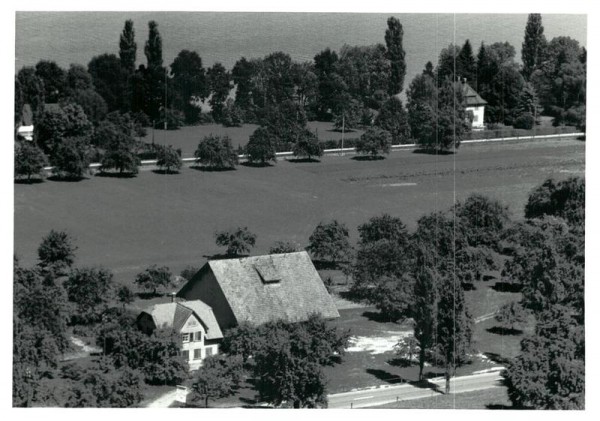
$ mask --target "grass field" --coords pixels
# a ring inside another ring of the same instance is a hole
[[[225,127],[219,124],[206,124],[208,125],[189,126],[183,127],[177,130],[154,130],[154,142],[158,144],[169,145],[182,150],[182,155],[184,158],[193,156],[198,144],[203,137],[212,134],[222,136],[226,135],[230,137],[234,148],[246,145],[250,136],[258,126],[254,124],[246,124],[241,127]],[[321,141],[341,139],[342,133],[335,130],[332,123],[314,121],[307,124],[310,130],[317,133]],[[359,129],[352,131],[346,131],[345,136],[346,139],[360,137],[364,131]],[[150,127],[146,137],[141,139],[148,143],[152,143],[153,137],[153,132]]]
[[[436,394],[430,398],[419,399],[402,401],[371,408],[368,409],[382,408],[380,409],[511,409],[511,404],[508,398],[505,387],[494,387],[487,389],[477,391],[446,395],[440,394]]]
[[[37,246],[50,229],[65,230],[73,236],[78,247],[76,265],[102,265],[113,271],[118,282],[131,283],[136,274],[152,264],[167,265],[176,273],[188,265],[202,266],[208,257],[224,251],[214,244],[214,231],[237,226],[246,226],[259,237],[252,254],[265,253],[276,240],[288,240],[304,246],[314,228],[320,221],[335,218],[349,226],[352,242],[357,240],[356,227],[371,217],[386,212],[400,217],[413,230],[416,220],[425,213],[451,207],[454,199],[462,200],[474,192],[486,194],[507,204],[516,218],[522,217],[522,210],[531,189],[549,177],[561,178],[584,174],[585,143],[575,140],[548,140],[544,142],[466,145],[455,155],[435,156],[402,151],[392,153],[386,159],[377,161],[356,161],[350,156],[327,156],[319,163],[294,163],[283,160],[268,168],[239,167],[235,171],[205,172],[185,167],[179,174],[163,175],[144,170],[137,177],[129,179],[91,176],[79,182],[46,181],[38,184],[14,184],[15,213],[14,250],[25,266],[35,263]]]

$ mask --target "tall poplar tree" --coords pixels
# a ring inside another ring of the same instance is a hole
[[[399,94],[403,89],[403,85],[406,72],[405,53],[402,43],[403,39],[403,28],[399,20],[394,17],[390,17],[387,22],[388,28],[385,34],[386,50],[386,54],[391,66],[391,72],[388,91],[389,95]]]
[[[543,58],[547,43],[544,33],[544,28],[542,24],[542,19],[541,14],[529,14],[525,32],[524,40],[522,46],[521,54],[523,64],[522,73],[526,80],[528,80],[534,71],[540,64]]]
[[[129,76],[135,72],[135,67],[137,47],[135,40],[135,33],[132,20],[126,20],[123,31],[121,35],[119,44],[120,48],[119,55],[121,62],[121,67]]]
[[[158,25],[155,21],[151,21],[148,23],[149,31],[149,37],[145,45],[144,51],[147,59],[147,66],[149,69],[153,69],[162,67],[163,63],[162,52],[162,38],[158,30]]]

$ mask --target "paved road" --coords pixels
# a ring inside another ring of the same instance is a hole
[[[406,400],[425,398],[434,396],[443,392],[444,388],[444,379],[437,379],[430,382],[432,383],[431,388],[422,388],[406,384],[399,386],[393,386],[385,388],[363,390],[329,395],[328,398],[328,408],[361,408],[374,406]],[[451,380],[451,393],[460,393],[491,388],[500,386],[501,377],[499,372],[492,372],[466,376],[457,377]],[[439,390],[434,390],[436,385]]]

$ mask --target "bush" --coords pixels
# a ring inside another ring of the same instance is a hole
[[[382,154],[389,154],[392,142],[391,134],[388,131],[375,127],[368,129],[360,138],[355,147],[357,154],[369,155],[374,158]]]
[[[304,129],[299,135],[295,144],[294,143],[293,152],[294,156],[306,157],[309,160],[313,159],[313,157],[319,157],[323,155],[323,150],[317,138],[313,133],[306,129]]]
[[[175,172],[179,170],[182,166],[182,162],[180,154],[171,146],[162,146],[157,149],[157,166],[163,170],[167,172]]]
[[[514,128],[519,129],[524,129],[528,130],[532,129],[535,123],[534,116],[530,113],[527,112],[522,114],[515,120],[514,124]]]
[[[238,163],[238,155],[234,150],[229,137],[227,136],[216,136],[212,134],[208,136],[205,136],[199,144],[194,154],[197,165],[203,165],[209,168],[218,170],[223,169],[233,169]]]

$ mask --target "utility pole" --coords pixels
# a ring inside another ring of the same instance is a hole
[[[341,155],[344,156],[344,140],[345,122],[345,109],[343,113],[342,132],[341,146],[342,152],[341,150]]]

